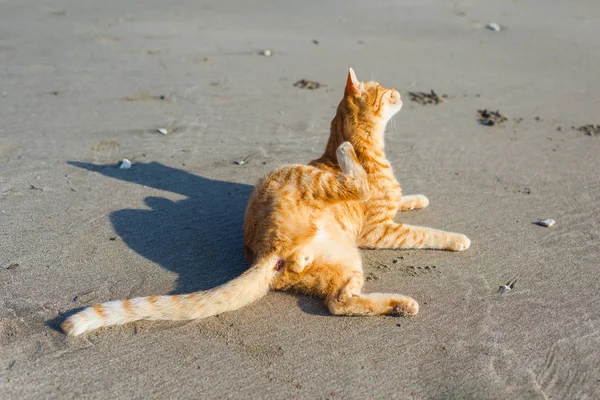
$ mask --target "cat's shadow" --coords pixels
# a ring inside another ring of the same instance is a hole
[[[243,255],[243,223],[245,208],[253,187],[249,185],[208,179],[155,162],[137,163],[130,169],[124,170],[111,165],[99,165],[72,161],[68,164],[112,178],[182,195],[187,198],[175,201],[156,196],[145,197],[144,202],[150,209],[124,209],[112,212],[109,217],[114,230],[121,240],[135,252],[169,270],[178,274],[177,285],[172,294],[185,293],[212,288],[236,277],[248,267]]]

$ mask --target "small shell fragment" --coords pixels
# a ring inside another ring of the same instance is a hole
[[[500,286],[498,292],[501,293],[502,293],[513,290],[514,289],[517,278],[513,278],[515,279],[512,279],[505,284]]]
[[[489,30],[496,31],[494,32],[499,32],[501,29],[500,25],[494,22],[490,23],[485,27]]]
[[[256,153],[252,153],[240,160],[234,160],[234,164],[239,165],[244,165],[250,162],[254,156],[255,154]]]
[[[537,222],[538,225],[546,227],[550,227],[555,224],[555,221],[552,219],[544,219],[546,220],[541,220]]]
[[[168,131],[166,128],[160,128],[156,130],[163,135],[168,135],[169,132]]]
[[[503,285],[499,287],[499,291],[497,292],[501,293],[505,293],[504,292],[512,290],[509,285]]]
[[[120,164],[119,169],[127,169],[131,168],[132,164],[130,160],[126,159],[123,159]]]
[[[270,49],[266,49],[262,51],[259,53],[263,56],[264,56],[268,57],[272,55],[272,51]]]

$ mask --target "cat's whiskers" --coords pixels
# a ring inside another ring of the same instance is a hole
[[[387,131],[391,133],[391,132],[395,132],[397,126],[396,125],[395,116],[396,115],[392,116],[388,122]]]

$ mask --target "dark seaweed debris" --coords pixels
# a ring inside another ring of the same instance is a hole
[[[318,82],[305,79],[302,79],[293,84],[293,86],[298,88],[312,90],[316,89],[327,86]]]
[[[589,136],[595,136],[599,135],[600,137],[600,125],[586,124],[588,125],[583,125],[577,128],[577,130],[585,133]]]
[[[489,126],[497,126],[501,124],[507,120],[507,117],[503,115],[498,111],[492,111],[485,109],[477,111],[479,116],[478,120],[482,125]]]
[[[440,96],[436,94],[434,90],[431,90],[430,93],[424,92],[409,92],[410,99],[423,105],[432,104],[440,104],[444,102],[448,95],[444,95]]]

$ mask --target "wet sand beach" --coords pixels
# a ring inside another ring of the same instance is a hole
[[[592,0],[449,1],[190,1],[0,1],[0,399],[156,399],[160,398],[245,399],[517,399],[600,399],[600,134],[582,126],[600,124],[600,3]],[[405,105],[386,132],[386,153],[406,194],[424,194],[431,200],[428,209],[398,214],[398,221],[464,233],[473,241],[467,252],[363,250],[366,291],[394,292],[412,296],[421,304],[420,314],[413,318],[359,318],[330,316],[320,299],[275,292],[246,308],[206,319],[187,322],[140,322],[69,338],[57,330],[61,320],[73,310],[109,300],[208,289],[232,279],[247,269],[242,250],[244,210],[254,182],[267,171],[283,164],[307,162],[319,156],[326,145],[330,123],[342,95],[348,66],[363,80],[375,79],[400,91]],[[477,110],[497,111],[507,119],[486,126]],[[548,217],[557,221],[551,228],[533,224]],[[123,157],[132,161],[131,169],[117,168]],[[499,287],[517,279],[512,290],[499,291]],[[433,90],[442,101],[426,100]],[[500,32],[485,28],[497,22]]]

